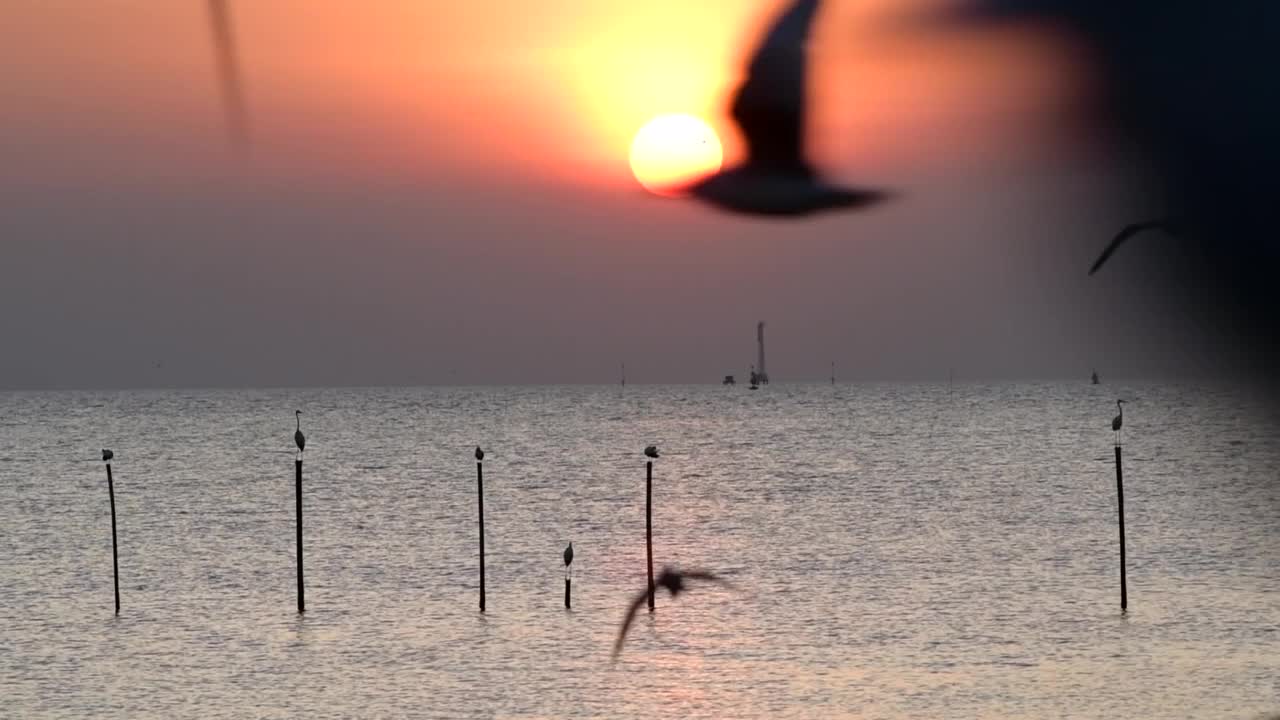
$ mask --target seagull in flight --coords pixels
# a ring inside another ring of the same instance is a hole
[[[1126,240],[1135,235],[1148,230],[1160,230],[1175,237],[1179,237],[1181,231],[1177,222],[1166,219],[1158,219],[1149,221],[1130,224],[1122,229],[1111,241],[1093,265],[1089,271],[1089,275],[1093,275]]]
[[[233,148],[240,151],[247,151],[250,138],[248,113],[245,100],[244,85],[239,64],[228,0],[208,0],[209,17],[218,75],[225,111],[228,135]]]
[[[713,582],[732,587],[730,583],[718,575],[708,571],[692,570],[679,571],[667,565],[655,581],[655,589],[659,587],[666,588],[673,598],[689,588],[684,584],[688,580]],[[628,631],[638,610],[647,600],[649,591],[647,587],[635,596],[629,607],[615,643],[613,654],[615,660],[620,653]]]
[[[820,0],[795,0],[769,29],[748,65],[747,77],[732,102],[731,114],[749,146],[746,163],[721,171],[693,185],[691,195],[724,210],[743,214],[773,216],[802,216],[825,210],[852,209],[874,204],[887,196],[883,191],[841,187],[823,180],[807,161],[805,151],[807,53],[805,45]]]

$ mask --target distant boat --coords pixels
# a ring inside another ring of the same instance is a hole
[[[1095,369],[1092,373],[1092,384],[1095,385],[1100,384],[1099,377]]]
[[[725,385],[736,385],[735,375],[725,375],[722,384]]]

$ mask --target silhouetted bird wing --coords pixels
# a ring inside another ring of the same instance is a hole
[[[249,142],[248,115],[245,106],[243,87],[235,46],[233,32],[227,0],[209,0],[209,9],[212,34],[230,141],[238,149],[246,149]]]
[[[724,577],[709,571],[695,570],[682,570],[678,572],[685,580],[702,580],[716,582],[731,588],[732,584],[727,581]]]
[[[620,652],[624,643],[627,633],[640,607],[645,604],[648,596],[648,590],[647,587],[637,594],[630,605],[621,627],[613,649],[613,657],[616,659]]]
[[[721,576],[710,571],[696,570],[680,570],[664,569],[655,583],[655,592],[658,587],[666,587],[671,592],[668,581],[673,575],[677,580],[695,580],[716,582],[730,588],[735,587]],[[626,635],[634,619],[636,613],[646,601],[648,596],[647,588],[637,594],[630,606],[614,646],[613,655],[616,660],[624,643]]]
[[[1090,269],[1089,275],[1094,274],[1118,248],[1122,244],[1131,237],[1141,232],[1152,229],[1161,229],[1172,234],[1176,234],[1166,220],[1156,220],[1132,224],[1125,227],[1114,237]]]
[[[808,174],[812,172],[805,159],[804,148],[807,62],[805,45],[814,16],[819,4],[818,0],[796,0],[773,24],[749,63],[746,80],[740,88],[732,104],[731,113],[747,142],[749,154],[747,164],[769,170]]]

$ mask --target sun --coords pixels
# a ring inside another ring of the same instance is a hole
[[[693,183],[720,170],[723,160],[723,149],[717,134],[707,123],[696,117],[684,114],[666,114],[652,119],[637,131],[630,148],[630,164],[637,181],[646,189],[656,194],[670,197],[682,195]]]

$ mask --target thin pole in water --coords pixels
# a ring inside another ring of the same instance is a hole
[[[117,525],[114,499],[113,478],[111,465],[109,460],[106,464],[111,514],[114,592],[115,600],[115,613],[119,615],[121,606],[120,599],[117,542]],[[109,452],[104,451],[104,455]]]
[[[477,488],[479,531],[479,608],[481,612],[486,612],[485,566],[484,529],[483,480],[483,466],[482,461],[484,453],[478,446],[475,451],[477,462]]]
[[[1115,461],[1117,488],[1120,552],[1120,568],[1121,604],[1122,612],[1127,612],[1126,550],[1125,545],[1124,510],[1122,459],[1122,449],[1118,443],[1115,447]]]
[[[653,566],[652,531],[652,475],[653,461],[646,461],[646,551],[647,557],[648,591],[647,601],[649,611],[653,612],[655,608],[655,588]]]
[[[297,582],[297,607],[300,614],[305,612],[304,568],[303,545],[303,507],[302,494],[303,462],[300,458],[295,463],[295,493],[296,527]]]
[[[569,577],[565,577],[564,603],[565,609],[571,609],[571,581]]]

